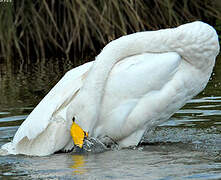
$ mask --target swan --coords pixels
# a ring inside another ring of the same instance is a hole
[[[96,138],[105,144],[113,141],[121,147],[136,146],[145,132],[166,121],[189,100],[204,89],[211,75],[219,49],[218,35],[214,29],[208,24],[198,21],[172,28],[154,31],[139,32],[121,37],[107,44],[93,62],[90,62],[73,69],[68,72],[43,99],[36,107],[18,129],[12,141],[2,146],[1,149],[10,154],[21,154],[42,156],[52,154],[57,151],[62,150],[66,151],[72,149],[75,144],[81,147],[85,137],[91,137]]]

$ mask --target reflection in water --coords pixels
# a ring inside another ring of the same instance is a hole
[[[33,108],[47,93],[59,80],[64,74],[64,73],[73,68],[73,64],[69,61],[64,61],[61,65],[61,61],[57,59],[52,59],[46,60],[42,59],[39,63],[33,64],[12,64],[11,70],[6,68],[8,67],[4,64],[1,64],[0,69],[0,107],[6,109],[10,108],[14,108],[27,107],[28,106]]]
[[[84,166],[85,166],[85,162],[84,157],[83,155],[72,155],[73,165],[71,167],[73,170],[74,174],[83,174],[87,172],[87,171]]]
[[[215,70],[207,87],[202,93],[192,100],[183,108],[179,111],[166,123],[159,126],[154,130],[147,132],[143,140],[144,143],[143,148],[107,151],[103,153],[89,154],[86,155],[66,153],[68,154],[59,154],[43,157],[15,156],[0,156],[0,179],[8,178],[19,179],[102,179],[188,179],[221,179],[221,96],[221,59],[217,61]],[[62,64],[55,60],[48,60],[40,64],[16,66],[9,70],[1,64],[0,71],[0,146],[12,139],[18,127],[41,99],[49,90],[72,65],[69,62]]]

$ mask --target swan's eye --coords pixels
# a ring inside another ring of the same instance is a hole
[[[74,118],[73,116],[72,121],[75,122],[75,117]]]

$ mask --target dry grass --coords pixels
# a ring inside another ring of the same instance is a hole
[[[73,58],[76,65],[80,64],[88,60],[85,56],[95,55],[106,44],[113,39],[126,34],[146,30],[153,30],[177,25],[194,20],[202,20],[215,25],[216,19],[221,20],[221,14],[212,0],[157,0],[153,1],[149,0],[87,0],[69,0],[57,1],[53,0],[49,1],[44,0],[40,1],[24,0],[15,1],[11,3],[0,3],[0,55],[7,59],[13,59],[32,60],[50,57],[58,57]],[[86,60],[81,61],[82,57]]]

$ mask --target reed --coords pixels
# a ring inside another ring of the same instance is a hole
[[[147,0],[91,0],[68,0],[58,1],[52,0],[48,1],[44,0],[40,1],[28,0],[11,1],[13,2],[0,2],[0,57],[6,58],[10,61],[27,60],[34,63],[38,59],[53,57],[63,57],[73,60],[74,64],[78,65],[90,60],[88,57],[93,56],[98,53],[104,45],[120,36],[139,31],[148,30],[154,30],[174,26],[191,21],[198,20],[202,20],[213,25],[221,21],[221,13],[216,4],[220,1],[206,0],[157,0],[153,1]]]

